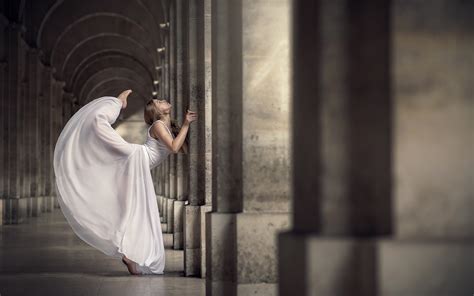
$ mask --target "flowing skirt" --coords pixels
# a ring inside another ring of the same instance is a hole
[[[165,253],[157,202],[150,170],[148,156],[145,146],[126,142],[111,125],[116,121],[121,109],[121,101],[114,97],[101,97],[88,103],[71,117],[60,134],[54,150],[54,169],[58,202],[63,213],[75,233],[84,241],[107,255],[120,258],[124,255],[138,264],[137,269],[143,274],[162,274],[165,266]]]

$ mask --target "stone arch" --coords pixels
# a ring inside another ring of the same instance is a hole
[[[145,47],[150,52],[154,51],[158,45],[154,40],[149,38],[150,33],[147,29],[142,27],[137,23],[130,19],[121,15],[108,13],[100,13],[86,16],[78,20],[66,28],[58,37],[53,44],[49,44],[43,49],[47,52],[51,52],[50,58],[52,66],[58,64],[72,48],[86,39],[97,35],[110,33],[111,34],[117,34],[129,37]]]
[[[120,14],[132,19],[143,27],[149,28],[152,32],[152,38],[158,38],[160,32],[153,18],[161,16],[153,16],[142,4],[137,1],[123,1],[105,0],[92,2],[91,5],[83,5],[82,0],[73,0],[67,1],[67,5],[61,5],[65,4],[63,0],[59,0],[49,10],[44,17],[39,25],[37,33],[37,40],[36,42],[39,47],[43,47],[43,42],[49,43],[49,40],[55,40],[58,35],[62,32],[62,28],[67,27],[67,25],[76,21],[87,15],[105,11],[112,13]]]
[[[76,92],[81,100],[82,99],[86,98],[87,89],[92,89],[98,85],[103,81],[107,81],[111,78],[125,78],[135,82],[140,88],[144,90],[149,89],[149,93],[152,90],[151,85],[138,78],[136,72],[127,68],[119,67],[111,67],[102,70],[96,73],[87,79],[84,84],[78,87]]]
[[[141,63],[154,67],[155,63],[151,53],[147,52],[145,48],[132,39],[123,36],[119,36],[108,34],[104,35],[96,36],[82,43],[74,48],[74,51],[70,52],[67,57],[59,67],[59,73],[68,73],[73,72],[75,67],[82,63],[87,58],[99,52],[109,52],[118,50],[123,52],[127,52],[130,56],[133,56],[140,60]]]
[[[146,97],[146,90],[142,89],[138,83],[131,78],[123,77],[116,76],[108,79],[102,80],[83,94],[85,95],[81,99],[80,97],[80,102],[88,102],[102,95],[106,95],[108,94],[103,92],[106,90],[115,89],[117,94],[127,88],[135,89],[135,93],[141,96],[144,100]],[[109,93],[108,95],[114,95]]]
[[[85,84],[86,81],[93,75],[98,72],[108,68],[112,68],[118,66],[118,65],[122,68],[126,68],[135,71],[138,77],[140,78],[151,86],[153,81],[153,78],[146,68],[141,64],[132,58],[127,56],[115,54],[116,55],[106,55],[92,60],[81,68],[70,80],[66,82],[69,89],[75,93],[78,93],[80,86]]]

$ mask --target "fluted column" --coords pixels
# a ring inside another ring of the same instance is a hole
[[[187,39],[188,21],[187,17],[188,13],[188,0],[176,0],[176,59],[177,81],[176,111],[176,120],[181,126],[184,120],[184,112],[188,105],[188,65],[187,60],[188,56]],[[187,175],[188,173],[188,155],[179,152],[176,156],[176,179],[177,199],[174,203],[174,209],[173,244],[174,249],[183,249],[183,222],[184,204],[188,197]]]

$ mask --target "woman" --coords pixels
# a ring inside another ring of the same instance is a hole
[[[147,141],[142,145],[126,142],[111,126],[116,120],[121,110],[127,107],[127,98],[132,91],[128,90],[121,93],[117,98],[108,96],[95,99],[84,106],[71,117],[60,134],[54,150],[54,169],[58,201],[62,211],[73,230],[82,240],[110,256],[121,258],[131,274],[163,274],[165,258],[160,219],[150,170],[157,166],[171,153],[176,153],[182,149],[191,122],[197,119],[197,113],[188,111],[182,127],[176,135],[171,133],[172,123],[170,112],[172,106],[164,100],[150,99],[145,108],[145,121],[150,124],[147,133]]]

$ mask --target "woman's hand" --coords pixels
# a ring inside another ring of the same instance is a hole
[[[119,94],[118,99],[122,101],[122,109],[126,108],[127,104],[127,98],[130,94],[131,92],[132,94],[132,90],[128,89],[130,90],[126,90]]]
[[[187,109],[187,113],[185,117],[184,124],[189,124],[194,121],[197,120],[197,112],[188,110]]]

